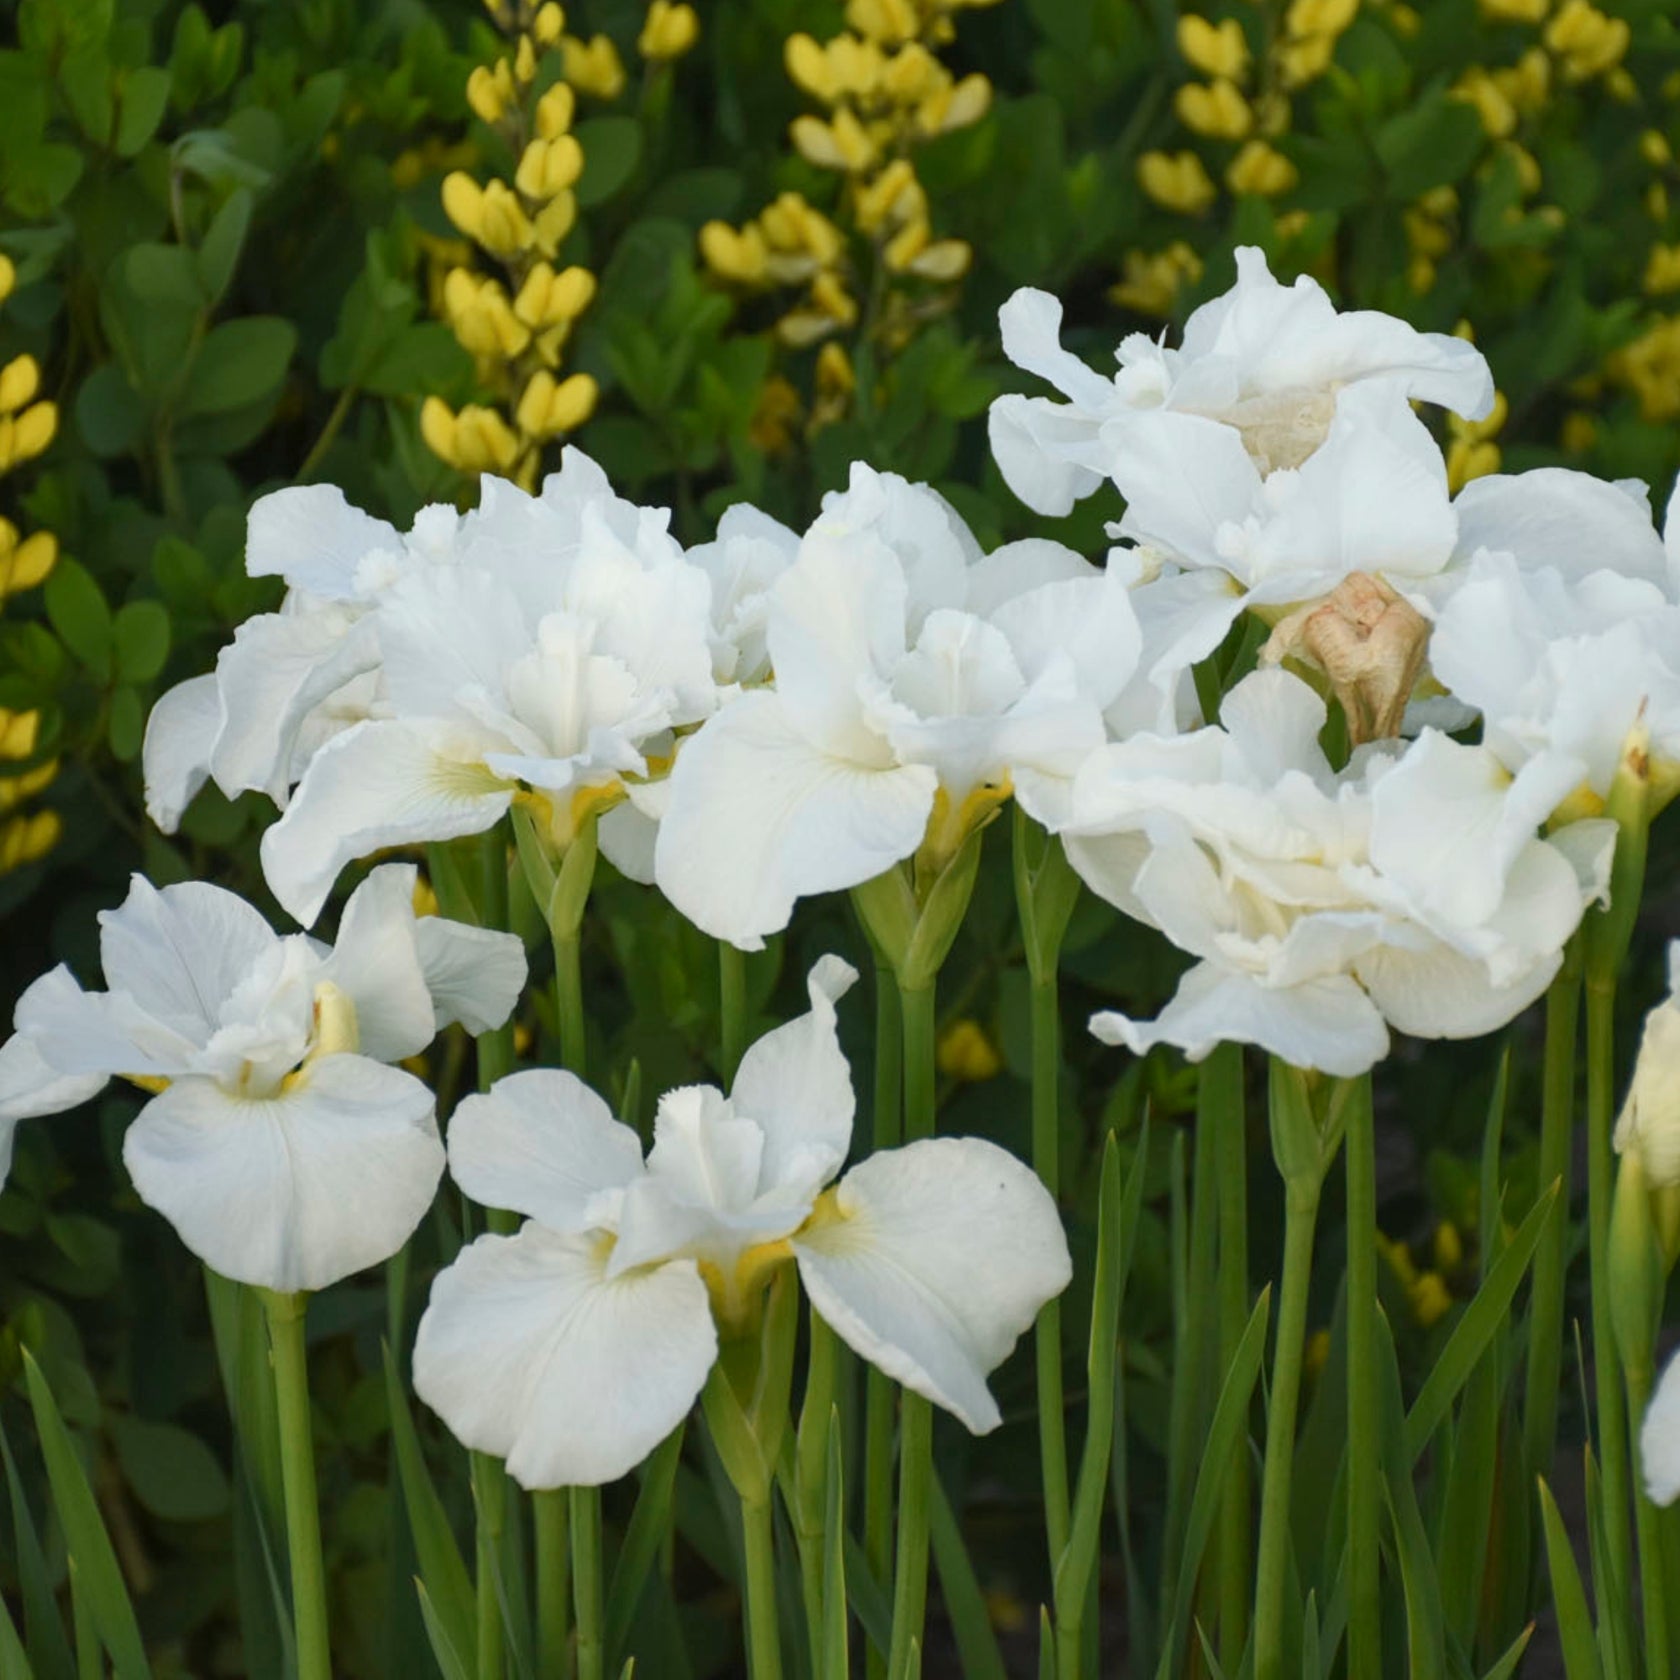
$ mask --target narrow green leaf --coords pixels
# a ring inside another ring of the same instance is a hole
[[[1508,1045],[1501,1057],[1484,1129],[1480,1169],[1479,1210],[1480,1265],[1484,1280],[1502,1248],[1503,1227],[1499,1169],[1504,1124],[1508,1101],[1511,1055]]]
[[[1634,1607],[1631,1589],[1615,1571],[1609,1545],[1602,1478],[1592,1449],[1584,1451],[1584,1484],[1594,1604],[1597,1608],[1597,1647],[1607,1680],[1633,1680],[1636,1670],[1632,1653],[1635,1647]],[[1627,1521],[1626,1512],[1619,1512],[1617,1520]]]
[[[845,1560],[845,1496],[840,1421],[837,1408],[830,1408],[825,1504],[825,1547],[823,1581],[823,1625],[821,1631],[821,1672],[815,1680],[849,1680],[850,1671]]]
[[[1048,1609],[1041,1607],[1039,1660],[1038,1671],[1038,1680],[1057,1680],[1057,1668],[1054,1635]]]
[[[4,1465],[11,1506],[19,1592],[22,1602],[28,1648],[40,1680],[74,1680],[74,1660],[61,1620],[37,1530],[24,1493],[21,1479],[4,1431],[0,1429],[0,1458]]]
[[[5,1606],[4,1599],[0,1596],[0,1680],[36,1680],[35,1672],[30,1663],[11,1617]]]
[[[1481,1680],[1510,1680],[1534,1633],[1534,1623],[1530,1622],[1522,1630],[1505,1652],[1485,1674]]]
[[[1555,1184],[1539,1197],[1458,1322],[1406,1417],[1404,1439],[1409,1464],[1415,1464],[1497,1331],[1506,1320],[1515,1294],[1555,1206]]]
[[[1447,1658],[1446,1626],[1435,1565],[1418,1505],[1412,1477],[1412,1459],[1405,1445],[1406,1421],[1398,1360],[1388,1318],[1378,1309],[1376,1351],[1380,1361],[1382,1441],[1385,1499],[1391,1520],[1401,1571],[1407,1626],[1409,1673],[1413,1680],[1445,1680]],[[1338,1581],[1338,1599],[1345,1583]]]
[[[473,1651],[476,1610],[474,1590],[448,1519],[427,1469],[402,1382],[389,1346],[382,1348],[393,1443],[405,1503],[423,1584],[422,1602],[429,1635],[436,1620],[450,1650]]]
[[[871,1572],[862,1546],[853,1534],[848,1533],[845,1538],[845,1569],[847,1601],[870,1642],[882,1657],[889,1655],[891,1639],[891,1609],[886,1594]]]
[[[1009,1680],[982,1592],[959,1525],[936,1469],[931,1480],[930,1525],[932,1548],[946,1609],[957,1645],[965,1680]]]
[[[121,1570],[85,1473],[43,1374],[27,1349],[22,1354],[37,1433],[69,1555],[84,1580],[89,1607],[101,1639],[110,1654],[118,1680],[148,1680],[150,1668]]]
[[[417,1577],[415,1585],[422,1616],[435,1660],[444,1680],[473,1680],[457,1647],[450,1639],[423,1580]]]
[[[1479,1361],[1468,1382],[1453,1437],[1454,1447],[1446,1476],[1437,1526],[1436,1567],[1446,1623],[1466,1650],[1471,1645],[1478,1621],[1492,1524],[1499,1459],[1499,1395],[1497,1350],[1492,1349]]]
[[[647,1460],[635,1507],[610,1578],[605,1609],[606,1645],[609,1665],[622,1650],[630,1632],[650,1569],[656,1560],[670,1521],[672,1499],[686,1428],[680,1424]]]
[[[1249,1407],[1262,1363],[1269,1320],[1270,1287],[1259,1295],[1224,1380],[1206,1438],[1186,1524],[1177,1578],[1156,1676],[1164,1680],[1178,1671],[1193,1609],[1195,1583],[1220,1502],[1232,1455],[1245,1440]]]
[[[1553,1598],[1567,1680],[1603,1680],[1603,1673],[1586,1596],[1570,1541],[1554,1500],[1543,1478],[1538,1483]]]

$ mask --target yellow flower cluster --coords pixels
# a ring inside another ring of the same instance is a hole
[[[981,120],[991,105],[992,84],[980,73],[956,79],[935,52],[954,36],[954,12],[996,0],[848,0],[845,30],[825,44],[798,32],[785,43],[788,76],[826,112],[802,115],[790,126],[791,143],[810,164],[845,177],[839,222],[796,193],[784,193],[755,219],[738,228],[716,220],[700,231],[701,258],[716,278],[749,291],[799,286],[802,295],[776,322],[777,338],[793,349],[860,328],[890,353],[900,350],[945,300],[911,297],[898,283],[950,285],[967,273],[973,254],[965,241],[934,236],[929,200],[911,158],[921,143]],[[855,384],[849,358],[839,343],[829,343],[817,363],[817,395],[810,418],[813,427],[841,414]],[[865,322],[853,286],[850,235],[867,240],[877,265],[876,307]],[[766,388],[757,427],[771,439],[785,432],[800,410],[787,411],[791,387],[779,379]]]
[[[25,354],[0,367],[0,476],[46,451],[57,432],[57,404],[40,397],[40,369],[34,358]],[[24,811],[19,808],[47,787],[57,775],[58,761],[51,759],[17,774],[0,774],[0,875],[43,857],[59,839],[63,826],[56,810]],[[24,537],[11,521],[0,516],[0,608],[8,597],[43,583],[57,560],[57,539],[49,532],[39,531]],[[14,711],[0,706],[0,764],[15,764],[35,757],[42,723],[39,710]],[[10,296],[17,279],[12,260],[0,253],[0,304]]]
[[[1496,392],[1493,408],[1481,421],[1470,421],[1450,412],[1447,417],[1449,440],[1447,459],[1449,489],[1454,495],[1473,479],[1497,473],[1502,463],[1502,454],[1496,439],[1508,416],[1508,404],[1503,392]]]
[[[962,1017],[952,1022],[940,1035],[936,1055],[938,1070],[947,1077],[962,1083],[978,1083],[991,1079],[1003,1070],[1002,1055],[980,1023],[971,1017]]]
[[[1643,420],[1660,424],[1680,418],[1680,316],[1659,318],[1636,338],[1619,349],[1607,360],[1606,369],[1612,380],[1633,392]]]
[[[1407,269],[1407,280],[1412,290],[1421,295],[1432,289],[1436,275],[1436,260],[1451,249],[1454,239],[1453,225],[1459,206],[1458,194],[1453,187],[1443,186],[1426,193],[1404,211],[1402,218],[1410,254]]]
[[[1124,255],[1122,279],[1108,290],[1109,301],[1138,313],[1165,318],[1173,312],[1179,292],[1187,284],[1193,284],[1202,277],[1203,261],[1185,241],[1179,239],[1158,253],[1128,252]]]
[[[446,270],[441,289],[441,313],[463,347],[475,358],[481,383],[496,395],[494,405],[470,404],[456,411],[436,395],[427,399],[420,412],[422,436],[435,454],[462,472],[496,472],[528,485],[538,476],[543,445],[573,431],[590,417],[599,395],[595,380],[587,374],[560,375],[561,357],[575,322],[594,298],[595,277],[582,267],[555,267],[559,249],[576,222],[575,185],[583,170],[583,151],[572,129],[577,97],[570,79],[543,80],[545,55],[559,52],[564,73],[571,65],[563,10],[552,0],[537,6],[485,0],[492,18],[508,37],[511,52],[473,70],[465,90],[473,113],[502,136],[518,160],[513,179],[481,183],[461,169],[443,180],[443,206],[450,222],[495,265],[491,273],[462,262]],[[578,44],[586,59],[597,55],[592,44]]]
[[[1379,1232],[1378,1247],[1405,1296],[1415,1322],[1423,1329],[1433,1328],[1451,1309],[1455,1301],[1449,1279],[1464,1265],[1463,1240],[1454,1226],[1443,1220],[1437,1227],[1433,1242],[1432,1264],[1426,1269],[1420,1269],[1407,1243],[1393,1241]]]

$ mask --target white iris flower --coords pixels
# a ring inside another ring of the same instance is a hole
[[[437,1277],[414,1349],[415,1388],[467,1446],[501,1457],[525,1488],[600,1484],[627,1473],[685,1417],[703,1388],[724,1336],[743,1331],[774,1268],[793,1261],[814,1309],[863,1357],[982,1433],[1001,1421],[985,1380],[1072,1272],[1056,1206],[1033,1173],[1004,1151],[979,1139],[931,1139],[871,1156],[830,1187],[849,1151],[854,1105],[850,1073],[836,1035],[834,1003],[857,977],[846,963],[826,957],[810,973],[811,1012],[761,1038],[743,1057],[730,1095],[706,1086],[669,1091],[660,1101],[651,1151],[575,1076],[545,1069],[516,1073],[458,1107],[450,1126],[450,1170],[470,1197],[529,1215],[517,1234],[481,1236]]]
[[[14,1036],[0,1050],[0,1164],[8,1164],[15,1121],[76,1106],[118,1075],[156,1093],[125,1133],[124,1159],[141,1198],[168,1218],[192,1251],[229,1278],[282,1292],[319,1289],[396,1253],[429,1208],[445,1162],[428,1087],[392,1064],[422,1051],[441,1027],[457,1020],[476,1033],[505,1022],[526,980],[526,962],[518,938],[413,913],[414,867],[388,864],[372,872],[347,903],[334,947],[302,934],[277,936],[253,907],[229,891],[197,882],[157,888],[135,875],[125,904],[100,916],[105,992],[85,992],[63,966],[37,980],[17,1003]]]

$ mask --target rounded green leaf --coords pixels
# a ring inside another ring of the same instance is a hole
[[[166,609],[157,601],[142,600],[127,604],[119,610],[114,619],[113,630],[117,672],[126,683],[146,683],[155,678],[162,669],[170,647],[170,621]]]
[[[176,410],[182,416],[224,413],[254,404],[273,392],[283,379],[298,339],[295,327],[280,317],[254,316],[218,325],[204,338]]]
[[[102,683],[110,678],[112,651],[112,614],[97,582],[81,563],[67,557],[60,559],[45,583],[43,596],[49,620],[66,646],[88,671]]]
[[[146,1421],[129,1415],[113,1419],[112,1434],[123,1475],[138,1501],[156,1517],[177,1522],[203,1521],[218,1515],[228,1507],[229,1483],[222,1467],[204,1441],[179,1426]]]

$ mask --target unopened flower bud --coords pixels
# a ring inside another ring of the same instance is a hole
[[[688,52],[694,46],[699,34],[699,19],[693,7],[685,3],[674,3],[670,0],[652,0],[638,39],[638,50],[643,58],[655,63],[673,60]]]

